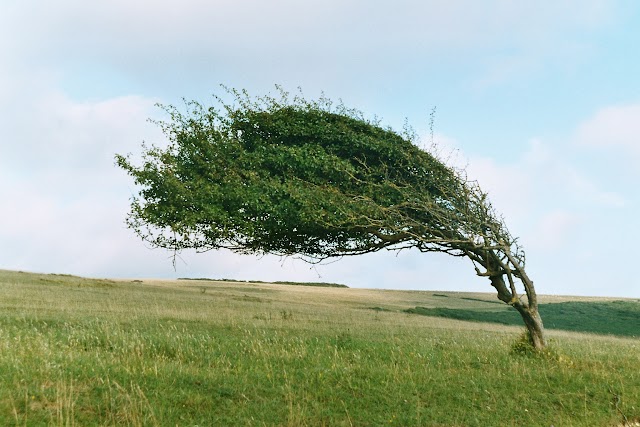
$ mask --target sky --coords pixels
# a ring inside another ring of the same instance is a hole
[[[2,0],[0,12],[0,269],[121,278],[207,277],[246,280],[294,280],[335,282],[354,287],[492,292],[488,279],[476,276],[471,262],[441,254],[381,252],[314,266],[294,258],[243,256],[224,251],[181,253],[174,267],[171,253],[146,246],[124,225],[131,197],[138,191],[130,177],[114,166],[114,154],[140,153],[142,142],[161,145],[167,141],[147,119],[164,117],[155,103],[181,105],[183,97],[211,105],[222,84],[260,95],[274,93],[276,83],[313,99],[322,93],[400,130],[406,119],[425,140],[429,139],[429,112],[436,107],[434,139],[453,164],[462,165],[483,188],[527,253],[527,271],[540,294],[640,297],[640,280],[634,266],[638,261],[640,145],[640,3],[632,0],[543,0],[535,2],[500,0],[393,0],[206,0],[112,0],[107,2]]]

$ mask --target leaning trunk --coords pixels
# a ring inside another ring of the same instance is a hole
[[[514,288],[507,287],[502,273],[490,276],[491,284],[498,292],[498,298],[502,301],[514,307],[520,313],[529,334],[530,343],[534,349],[541,350],[545,348],[547,344],[545,337],[543,323],[538,311],[537,304],[537,298],[531,282],[526,278],[527,291],[528,302],[522,302],[516,293]]]
[[[545,338],[543,322],[538,312],[537,308],[523,305],[525,304],[518,303],[513,305],[522,316],[524,322],[528,332],[530,342],[534,349],[539,350],[544,349],[547,343]]]

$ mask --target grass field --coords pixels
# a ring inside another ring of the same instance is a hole
[[[502,311],[489,294],[475,294],[377,290],[203,281],[118,281],[0,271],[0,425],[31,426],[45,425],[74,426],[104,425],[163,426],[609,426],[635,425],[640,418],[640,342],[624,326],[605,331],[621,337],[549,329],[553,350],[543,357],[512,351],[522,327],[492,323],[419,315],[405,310],[447,309],[452,312],[493,313]],[[588,318],[589,310],[634,309],[635,299],[618,303],[605,299],[541,297],[541,304],[564,304],[565,315],[579,301]],[[625,325],[611,318],[609,324]]]
[[[623,300],[593,299],[589,301],[573,301],[549,302],[540,304],[539,310],[547,329],[556,329],[570,331],[633,337],[640,337],[640,300]],[[425,307],[417,307],[405,310],[409,313],[468,321],[498,323],[508,325],[520,325],[523,321],[516,311],[499,301],[484,301],[484,305],[480,304],[476,307],[462,308],[453,308],[442,306],[429,308]]]

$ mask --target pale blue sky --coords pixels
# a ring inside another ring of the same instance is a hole
[[[637,260],[640,154],[640,2],[584,0],[521,2],[501,0],[474,1],[254,0],[111,1],[107,2],[3,0],[0,11],[0,196],[5,202],[0,212],[0,268],[117,277],[202,277],[274,280],[322,280],[362,287],[491,291],[488,280],[476,277],[470,263],[440,255],[405,252],[376,254],[311,268],[300,261],[236,256],[227,252],[184,253],[174,272],[168,252],[148,249],[123,226],[130,196],[136,191],[130,179],[113,166],[113,153],[139,152],[142,140],[162,144],[162,137],[145,119],[159,115],[154,102],[179,103],[182,97],[208,103],[220,83],[266,95],[277,83],[292,91],[300,86],[308,96],[325,95],[382,118],[384,123],[400,129],[405,117],[421,133],[427,135],[429,112],[436,105],[436,141],[486,189],[527,252],[528,269],[540,293],[640,297],[640,284],[634,269]]]

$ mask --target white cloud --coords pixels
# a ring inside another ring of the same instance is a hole
[[[129,183],[125,174],[114,167],[114,154],[118,152],[137,151],[143,138],[158,139],[158,132],[145,121],[152,112],[153,100],[132,96],[123,97],[94,102],[76,102],[58,91],[49,89],[39,93],[28,89],[28,79],[17,79],[12,92],[21,93],[21,84],[25,84],[22,97],[0,100],[0,176],[0,198],[6,202],[0,212],[0,239],[3,243],[0,256],[5,267],[54,271],[91,272],[93,267],[109,264],[109,247],[118,249],[123,254],[130,253],[125,249],[131,240],[130,236],[123,233]]]
[[[581,124],[578,128],[575,135],[575,140],[578,145],[585,146],[617,150],[621,150],[623,155],[630,154],[633,156],[640,156],[640,104],[630,104],[626,105],[609,106],[601,109]]]
[[[23,100],[21,108],[17,110],[10,104],[4,106],[4,132],[11,132],[10,138],[21,143],[3,145],[2,149],[4,156],[22,163],[33,172],[40,173],[44,170],[67,168],[82,171],[92,171],[99,165],[104,166],[107,162],[112,164],[113,154],[118,148],[131,147],[133,142],[139,144],[141,137],[151,132],[145,120],[152,112],[153,101],[135,96],[129,96],[94,102],[76,102],[58,91],[49,91],[28,100]]]
[[[540,250],[551,251],[568,247],[573,244],[572,236],[583,221],[581,215],[561,209],[548,212],[539,218],[537,226],[531,234],[531,247]]]
[[[450,165],[467,170],[468,178],[478,182],[481,188],[489,194],[489,198],[499,215],[503,215],[511,233],[521,238],[520,243],[532,250],[560,251],[574,244],[574,236],[586,228],[597,229],[601,224],[589,224],[587,212],[627,207],[627,198],[619,193],[602,189],[592,170],[580,168],[575,160],[565,154],[562,147],[549,144],[535,138],[530,140],[526,150],[507,163],[501,163],[493,158],[481,156],[467,156],[458,141],[445,135],[435,134],[434,138],[440,158]],[[429,145],[429,135],[422,135],[421,142],[424,147]]]
[[[439,53],[439,61],[477,55],[488,60],[483,81],[491,81],[530,68],[534,57],[546,59],[560,55],[565,61],[574,49],[562,47],[581,37],[574,35],[600,28],[609,23],[616,10],[616,6],[603,0],[549,2],[543,6],[499,0],[471,2],[465,0],[416,2],[411,0],[394,1],[334,0],[310,1],[278,0],[269,2],[254,0],[208,2],[199,0],[143,2],[118,0],[98,3],[69,0],[50,3],[27,0],[13,4],[0,19],[0,38],[14,42],[5,46],[6,51],[25,62],[55,63],[57,68],[92,67],[105,71],[120,72],[143,80],[169,78],[176,85],[187,70],[190,77],[206,80],[223,75],[253,76],[253,80],[266,73],[270,83],[294,76],[297,83],[311,72],[321,81],[354,73],[370,78],[382,72],[397,72],[399,67],[423,70],[435,53]]]
[[[612,245],[618,233],[616,225],[606,219],[612,215],[621,218],[621,225],[626,217],[627,196],[601,189],[597,171],[586,168],[574,158],[565,154],[566,147],[546,143],[538,139],[529,141],[528,149],[522,152],[509,163],[502,163],[488,157],[471,157],[467,163],[470,177],[477,180],[482,188],[489,193],[489,197],[497,211],[504,215],[507,226],[526,251],[528,275],[536,281],[539,293],[598,294],[605,295],[612,291],[590,289],[578,284],[599,281],[603,273],[591,267],[592,263],[585,266],[584,251],[589,251],[591,257],[604,259],[608,256],[606,247],[599,245],[591,245],[593,239],[603,239],[606,235]]]
[[[312,0],[305,2],[290,0],[260,1],[256,0],[114,1],[96,3],[66,0],[51,3],[27,0],[0,4],[0,160],[0,197],[7,202],[0,210],[0,261],[3,267],[111,276],[199,276],[318,281],[318,275],[309,265],[290,259],[243,257],[222,251],[203,254],[184,253],[174,273],[167,251],[149,251],[123,224],[133,187],[130,179],[113,166],[113,153],[139,152],[141,140],[158,141],[157,130],[144,120],[155,112],[144,92],[163,97],[200,96],[221,81],[260,93],[276,81],[313,91],[322,88],[344,97],[357,96],[377,100],[384,115],[406,114],[405,108],[421,96],[442,96],[464,116],[466,106],[474,103],[462,93],[475,81],[491,89],[516,75],[520,84],[528,85],[527,76],[550,65],[570,67],[593,50],[591,35],[610,25],[619,10],[615,2],[570,0],[530,4],[501,0],[485,2],[443,1]],[[582,262],[556,256],[582,234],[624,240],[629,230],[616,232],[615,225],[630,223],[621,211],[634,203],[633,193],[604,191],[599,171],[583,167],[564,146],[533,140],[526,148],[508,147],[515,155],[511,162],[476,156],[466,160],[461,151],[455,160],[480,182],[515,234],[519,235],[533,262],[548,255],[539,243],[553,243],[552,256],[562,264],[534,277],[546,277]],[[405,287],[408,281],[424,287],[463,289],[468,282],[485,290],[486,284],[473,276],[472,269],[433,256],[377,254],[318,268],[321,279],[365,286]],[[582,146],[608,147],[619,153],[638,153],[637,105],[606,108],[584,123],[577,137]],[[454,149],[461,144],[437,134],[435,139]],[[384,98],[404,84],[402,100]],[[613,225],[608,216],[614,207],[619,216]],[[584,277],[595,275],[593,270],[584,269]],[[595,247],[593,258],[604,256]],[[435,83],[421,84],[436,75]],[[372,109],[372,102],[358,103]]]
[[[500,205],[516,204],[527,211],[539,206],[541,201],[546,199],[548,203],[576,202],[607,207],[622,207],[625,203],[624,197],[614,192],[603,190],[584,172],[579,170],[563,152],[537,139],[532,139],[529,143],[529,148],[521,157],[508,164],[497,164],[493,159],[481,157],[469,159],[469,173],[479,181],[481,185],[489,191],[491,197],[496,199]]]
[[[558,253],[575,245],[575,236],[600,229],[604,225],[592,217],[591,213],[623,208],[626,204],[626,198],[620,194],[600,189],[591,171],[580,170],[568,157],[563,155],[560,147],[555,148],[537,139],[530,140],[528,150],[508,164],[502,164],[490,158],[482,157],[469,158],[467,170],[470,178],[477,180],[482,188],[489,193],[489,197],[498,213],[503,215],[509,228],[514,235],[520,237],[520,243],[535,257],[542,258],[552,253]]]
[[[127,41],[141,41],[147,46],[182,46],[186,50],[194,47],[181,45],[186,39],[199,46],[246,45],[246,41],[253,40],[255,44],[278,42],[289,46],[314,41],[329,45],[346,38],[354,40],[371,36],[383,46],[403,47],[398,42],[413,46],[436,45],[441,47],[474,46],[511,34],[510,41],[550,39],[558,31],[579,28],[595,28],[609,21],[616,8],[610,2],[599,0],[584,1],[570,0],[551,2],[544,7],[497,0],[479,3],[462,0],[416,2],[411,0],[387,1],[353,0],[349,1],[329,0],[301,2],[293,0],[279,0],[268,2],[252,0],[210,2],[201,0],[185,0],[179,3],[167,0],[152,2],[116,0],[102,3],[89,3],[76,0],[58,1],[55,6],[27,0],[15,4],[5,12],[5,26],[27,37],[24,41],[30,44],[53,45],[62,41],[84,50],[92,43],[107,43],[106,33],[117,37],[108,44],[127,49]],[[43,33],[55,36],[53,40],[39,40]],[[257,34],[263,36],[261,40],[256,39]],[[206,37],[219,36],[220,40]]]

